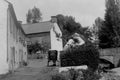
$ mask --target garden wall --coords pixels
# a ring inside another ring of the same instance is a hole
[[[100,49],[99,51],[100,53],[100,57],[105,59],[111,62],[116,66],[117,66],[120,59],[120,48],[108,48],[106,49]]]

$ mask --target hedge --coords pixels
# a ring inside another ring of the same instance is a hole
[[[96,70],[98,67],[99,57],[99,53],[97,49],[91,44],[89,43],[87,43],[81,46],[77,46],[72,48],[69,48],[69,49],[65,51],[61,51],[60,59],[61,65],[61,67],[71,66],[75,66],[86,65],[89,66],[87,67],[93,70]]]

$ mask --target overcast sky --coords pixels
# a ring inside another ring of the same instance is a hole
[[[42,14],[43,20],[44,21],[50,20],[51,16],[54,16],[58,14],[69,15],[74,16],[77,22],[79,22],[83,25],[81,26],[91,26],[94,22],[94,20],[98,17],[104,18],[105,8],[105,0],[7,0],[9,1],[13,4],[18,21],[19,20],[23,21],[24,24],[26,21],[26,14],[28,10],[29,9],[33,8],[35,6],[39,8],[40,8],[41,11],[43,15]]]

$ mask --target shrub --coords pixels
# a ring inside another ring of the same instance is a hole
[[[74,69],[70,69],[69,72],[69,79],[72,80],[77,80],[77,79],[79,75],[81,79],[82,78],[81,74],[78,73],[80,72]]]
[[[56,74],[51,76],[51,80],[67,80],[65,76],[61,74]]]
[[[91,44],[89,43],[84,44],[86,45],[78,46],[68,49],[67,51],[62,51],[61,56],[60,54],[61,65],[62,67],[69,66],[74,66],[87,65],[88,67],[89,68],[93,70],[94,72],[98,67],[99,53],[97,49]]]
[[[83,73],[83,80],[98,80],[102,77],[98,74],[97,74],[94,72],[90,70],[84,70],[82,71]]]
[[[88,69],[89,70],[80,70],[82,69],[78,70],[70,69],[69,72],[69,77],[70,75],[69,79],[72,80],[99,80],[100,79],[100,75],[95,73],[95,72],[92,71]]]

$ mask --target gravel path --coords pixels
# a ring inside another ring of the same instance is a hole
[[[9,74],[4,77],[1,78],[3,79],[0,79],[1,80],[50,80],[51,75],[55,73],[57,73],[57,68],[55,67],[48,67],[46,66],[47,62],[47,60],[45,59],[41,60],[37,59],[39,60],[29,60],[29,65],[26,67],[20,68],[13,73],[11,74]]]

